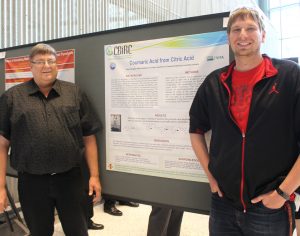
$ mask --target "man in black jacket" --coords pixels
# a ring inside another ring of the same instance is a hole
[[[190,110],[190,134],[192,146],[207,176],[211,188],[212,196],[209,226],[210,235],[257,235],[283,236],[292,234],[294,222],[293,215],[293,205],[294,192],[300,185],[300,83],[300,68],[296,63],[283,60],[272,59],[260,53],[260,48],[265,39],[266,34],[262,17],[257,10],[243,7],[233,11],[230,15],[227,28],[229,43],[234,55],[235,59],[229,66],[214,71],[207,77],[198,90],[195,97]],[[203,135],[209,130],[212,132],[209,152]]]

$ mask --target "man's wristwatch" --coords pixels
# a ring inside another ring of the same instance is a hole
[[[289,199],[290,201],[290,195],[289,195],[280,189],[280,188],[279,186],[276,190],[277,193],[283,198],[288,201]]]

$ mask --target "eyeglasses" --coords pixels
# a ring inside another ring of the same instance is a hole
[[[30,62],[38,66],[42,66],[46,65],[46,63],[50,66],[57,64],[56,63],[56,61],[52,60],[49,60],[45,61],[32,61]]]

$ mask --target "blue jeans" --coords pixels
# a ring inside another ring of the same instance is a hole
[[[279,209],[270,209],[265,207],[262,202],[255,204],[255,207],[250,209],[245,213],[239,210],[232,206],[228,200],[224,198],[220,198],[217,194],[212,194],[211,209],[209,221],[209,228],[210,236],[241,236],[239,235],[248,236],[288,236],[290,232],[290,224],[288,212],[285,206]],[[291,217],[291,223],[294,223],[294,217]]]

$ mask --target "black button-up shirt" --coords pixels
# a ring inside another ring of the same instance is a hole
[[[57,80],[56,81],[47,98],[40,92],[38,87],[33,80],[7,90],[0,98],[0,134],[10,141],[11,150],[10,159],[12,167],[19,171],[34,174],[60,173],[80,165],[84,152],[84,147],[83,136],[88,136],[96,133],[100,130],[101,126],[86,96],[79,89],[75,84]]]

